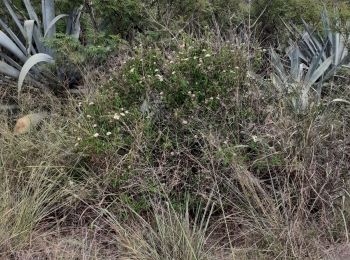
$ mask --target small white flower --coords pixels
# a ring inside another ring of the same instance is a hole
[[[173,71],[172,74],[173,75],[177,72]]]
[[[74,147],[75,146],[76,148],[79,144],[80,143],[75,143]]]
[[[113,118],[117,120],[121,119],[120,118],[120,115],[116,113],[117,114],[114,114]]]
[[[87,118],[91,118],[91,115],[87,115]]]
[[[126,109],[125,114],[129,114],[129,111],[127,110]]]
[[[237,67],[236,65],[235,69],[239,69],[238,65]]]
[[[164,92],[160,92],[160,96],[163,96],[164,94]]]
[[[77,141],[81,141],[82,139],[83,138],[79,137],[78,136]]]
[[[122,112],[122,113],[119,114],[124,117],[126,116],[126,114]]]
[[[176,154],[173,152],[171,152],[170,155],[173,156]]]
[[[93,128],[96,128],[97,126],[97,124],[95,124],[94,123]]]
[[[181,122],[185,125],[189,124],[188,123],[188,121],[184,120]]]
[[[163,76],[158,74],[156,75],[155,75],[161,83],[162,81],[163,83],[164,79]]]
[[[132,68],[130,71],[130,73],[133,73],[135,70],[135,68]]]
[[[93,136],[96,138],[99,137],[99,133],[95,133]]]
[[[206,54],[205,57],[211,57],[211,55],[210,54]]]
[[[78,107],[81,107],[82,106],[82,102],[79,102],[78,105]]]
[[[110,132],[107,132],[106,135],[109,136],[113,133]]]
[[[159,72],[159,69],[156,69],[153,71],[158,72]]]
[[[197,139],[198,137],[198,135],[195,135],[194,138]]]

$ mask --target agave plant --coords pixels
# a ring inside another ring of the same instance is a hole
[[[0,48],[0,73],[1,73],[18,80],[18,91],[19,93],[27,76],[31,81],[39,78],[44,74],[36,65],[41,62],[54,63],[54,51],[44,46],[44,40],[54,37],[56,30],[56,22],[63,18],[68,18],[66,26],[66,33],[75,38],[79,38],[80,30],[80,18],[82,7],[77,8],[70,14],[61,14],[55,17],[55,7],[54,0],[42,0],[41,4],[42,10],[42,22],[39,18],[30,0],[23,0],[28,16],[26,19],[21,19],[19,15],[15,12],[12,3],[7,0],[2,0],[2,3],[17,28],[11,29],[9,25],[0,18],[0,47],[4,47],[2,51]]]
[[[300,34],[301,39],[295,43],[289,41],[290,46],[287,49],[287,55],[289,59],[289,66],[285,66],[280,56],[271,48],[271,59],[274,70],[272,74],[272,81],[278,90],[289,93],[293,91],[294,95],[292,99],[293,105],[298,111],[304,111],[308,108],[310,91],[314,90],[317,94],[319,101],[320,99],[324,82],[334,76],[341,67],[349,62],[349,54],[346,46],[344,37],[338,32],[333,32],[330,28],[330,22],[326,11],[322,13],[323,31],[323,35],[314,33],[310,26],[304,20],[304,32]]]

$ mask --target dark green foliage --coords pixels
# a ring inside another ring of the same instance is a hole
[[[137,0],[123,0],[119,1],[97,0],[93,0],[91,5],[95,13],[99,29],[115,34],[120,34],[124,38],[130,38],[134,33],[138,31],[142,31],[146,28],[148,23],[146,9],[145,5],[147,1]]]
[[[228,32],[228,30],[233,29],[244,18],[246,3],[240,0],[230,0],[226,1],[222,0],[211,1],[207,0],[184,0],[186,1],[178,0],[159,0],[154,4],[157,8],[158,19],[164,23],[167,26],[173,29],[177,28],[181,28],[188,32],[196,34],[201,34],[208,28],[214,28],[218,32],[223,34]]]
[[[325,6],[332,14],[336,7],[341,12],[335,12],[339,14],[340,18],[344,20],[350,17],[350,7],[348,1],[336,1],[328,0],[324,1],[306,0],[259,0],[257,1],[252,1],[252,15],[253,19],[258,20],[258,24],[260,24],[260,28],[263,32],[263,36],[265,39],[275,40],[277,36],[282,41],[286,40],[288,32],[285,25],[293,24],[298,26],[302,26],[302,19],[313,26],[323,26],[319,23],[321,12]]]

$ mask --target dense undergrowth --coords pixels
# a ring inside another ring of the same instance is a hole
[[[280,92],[270,79],[272,69],[268,47],[279,46],[278,52],[282,54],[288,33],[282,22],[294,22],[296,28],[301,28],[303,18],[317,30],[321,27],[320,13],[323,7],[318,1],[260,1],[253,1],[251,6],[244,1],[214,1],[143,1],[125,0],[105,5],[102,1],[92,1],[92,5],[85,5],[82,21],[82,35],[79,42],[62,34],[45,43],[56,51],[56,68],[63,68],[65,79],[56,89],[40,89],[28,83],[18,96],[14,81],[0,81],[0,104],[16,104],[16,109],[0,108],[0,256],[6,259],[197,259],[334,259],[338,253],[343,257],[347,252],[350,209],[349,198],[350,138],[349,81],[347,68],[342,69],[325,83],[319,102],[313,102],[314,89],[309,92],[310,104],[302,114],[292,106],[293,94]],[[14,121],[20,116],[43,111],[49,114],[43,122],[26,135],[13,134]],[[348,20],[349,5],[339,1],[339,13],[330,2],[325,1],[331,17],[342,17],[334,26],[346,36],[347,26],[339,22]],[[71,3],[63,0],[59,9],[69,10]],[[302,9],[300,5],[307,5],[312,12]],[[284,67],[290,65],[283,59]]]

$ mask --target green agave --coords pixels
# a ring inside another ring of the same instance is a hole
[[[56,30],[56,23],[63,18],[67,18],[66,29],[66,33],[74,38],[78,39],[80,34],[80,18],[82,6],[78,8],[69,14],[61,14],[55,17],[55,7],[54,0],[41,0],[42,21],[40,20],[33,7],[30,0],[23,0],[28,16],[27,20],[22,21],[14,10],[12,3],[8,0],[2,0],[3,5],[12,19],[17,28],[11,29],[0,17],[0,45],[5,50],[0,52],[0,73],[1,73],[18,80],[18,92],[21,91],[24,81],[28,77],[32,80],[41,76],[42,73],[39,68],[34,67],[39,63],[54,63],[53,50],[44,46],[43,41],[54,37]]]
[[[330,28],[330,23],[328,15],[325,10],[322,15],[323,29],[323,35],[314,33],[310,26],[304,20],[304,32],[299,35],[301,39],[297,43],[289,42],[290,46],[287,49],[287,54],[290,66],[285,66],[280,57],[272,48],[271,51],[271,60],[274,71],[271,76],[273,84],[282,92],[296,92],[297,94],[292,100],[294,107],[299,111],[306,111],[309,101],[309,91],[315,90],[320,101],[323,85],[325,81],[333,77],[338,70],[349,62],[349,54],[346,46],[344,37],[338,32],[333,32]]]

